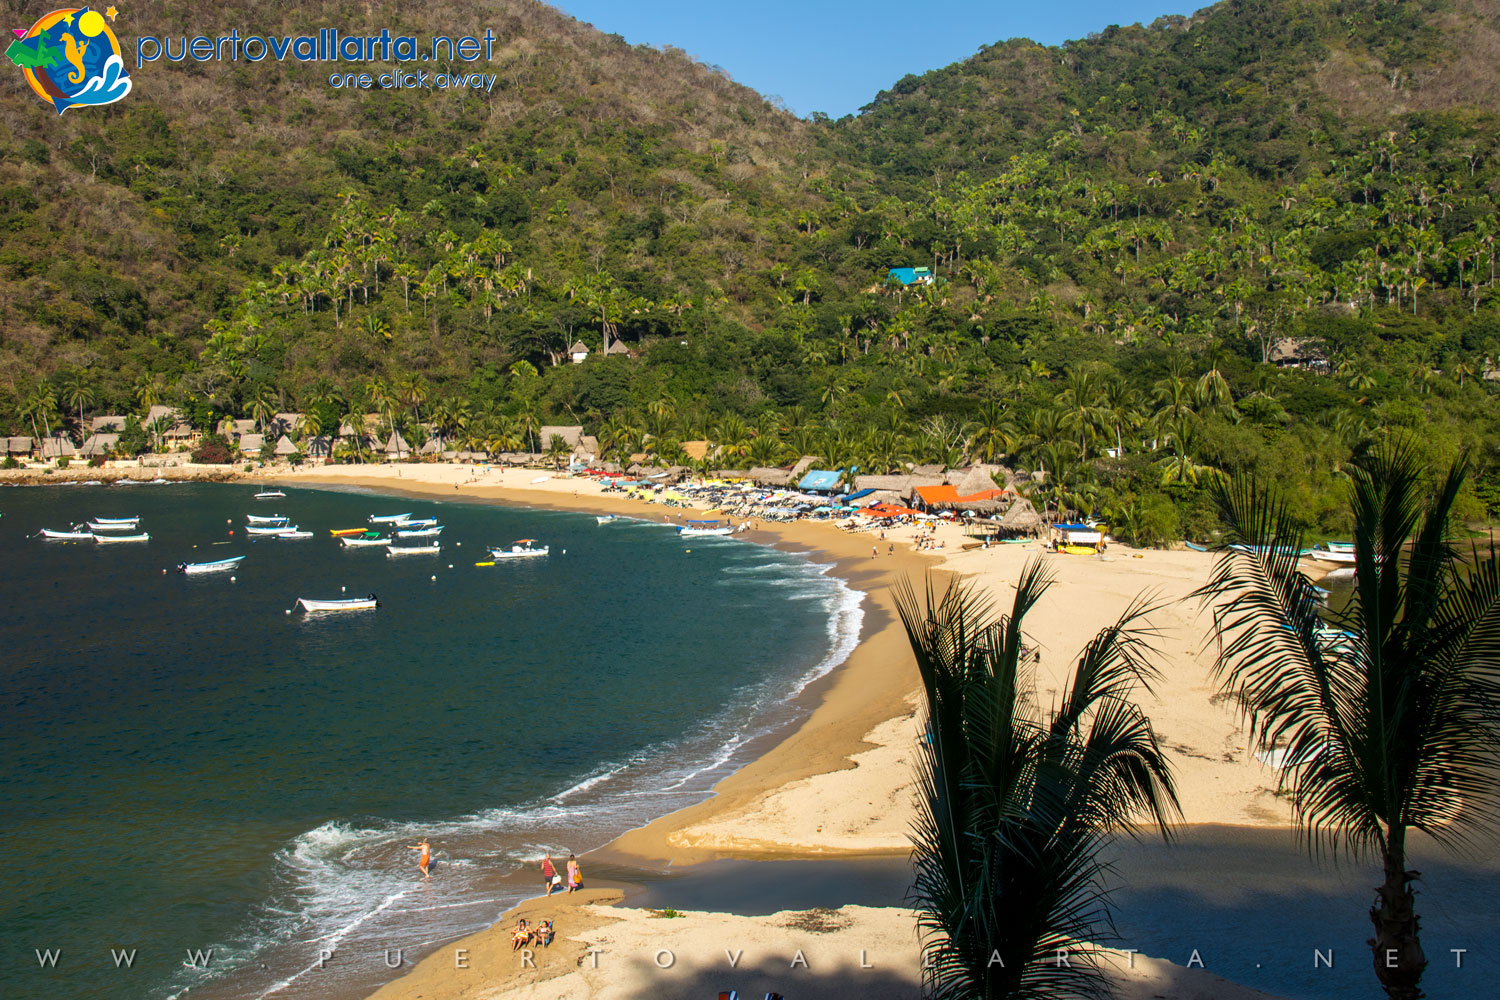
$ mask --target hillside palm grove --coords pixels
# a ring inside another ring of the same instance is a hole
[[[686,461],[681,441],[713,441],[715,469],[787,464],[804,454],[869,473],[985,460],[1030,473],[1039,506],[1106,518],[1122,536],[1147,545],[1212,536],[1218,524],[1207,486],[1218,474],[1254,471],[1286,483],[1299,521],[1315,535],[1345,530],[1341,471],[1350,458],[1398,429],[1415,430],[1434,464],[1468,449],[1476,470],[1455,510],[1471,523],[1500,517],[1500,294],[1496,241],[1500,234],[1500,8],[1483,0],[1227,0],[1191,16],[1108,30],[1057,48],[1006,40],[948,68],[898,81],[853,118],[800,120],[679,51],[630,46],[531,0],[490,0],[477,6],[337,3],[310,15],[247,0],[211,7],[168,2],[153,16],[176,32],[215,34],[234,23],[270,30],[469,25],[496,33],[493,92],[340,91],[297,64],[149,66],[121,104],[60,117],[13,85],[0,98],[0,428],[37,436],[95,415],[174,404],[199,428],[298,409],[313,434],[370,411],[419,440],[429,429],[477,451],[518,450],[543,423],[583,423],[610,458],[645,453],[663,463]],[[886,276],[899,267],[931,268],[933,281],[907,284]]]

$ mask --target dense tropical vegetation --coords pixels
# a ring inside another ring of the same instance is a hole
[[[800,121],[677,51],[632,47],[527,0],[495,0],[484,15],[499,37],[492,94],[329,90],[314,70],[287,64],[145,67],[130,98],[95,115],[52,117],[26,93],[7,93],[0,133],[0,420],[21,434],[170,402],[200,426],[288,411],[315,414],[319,432],[368,411],[412,439],[433,432],[477,450],[546,449],[537,427],[582,422],[616,453],[681,460],[681,441],[711,439],[725,467],[786,463],[805,453],[871,472],[984,460],[1039,473],[1039,499],[1054,509],[1106,516],[1137,542],[1209,537],[1220,525],[1207,485],[1219,475],[1255,471],[1286,483],[1297,522],[1318,534],[1348,531],[1342,472],[1351,456],[1392,431],[1419,429],[1428,459],[1474,458],[1455,511],[1471,521],[1500,514],[1499,386],[1500,294],[1495,263],[1500,173],[1500,12],[1478,0],[1228,0],[1191,17],[1115,29],[1053,49],[1018,40],[985,47],[970,61],[899,82],[853,119]],[[318,23],[405,27],[419,35],[475,16],[441,4],[415,17],[392,4],[339,4]],[[232,0],[209,11],[168,5],[163,21],[212,34],[235,20],[273,30],[295,16],[262,3]],[[932,285],[886,284],[890,266],[933,266]],[[580,340],[591,358],[568,362]]]
[[[1481,834],[1493,836],[1500,807],[1494,776],[1500,761],[1500,554],[1464,551],[1450,542],[1450,519],[1469,467],[1462,457],[1434,484],[1420,450],[1404,438],[1374,448],[1351,466],[1348,499],[1354,526],[1355,582],[1350,603],[1323,623],[1311,583],[1297,569],[1302,533],[1280,490],[1246,477],[1211,488],[1233,539],[1245,547],[1223,553],[1203,594],[1213,605],[1220,647],[1216,666],[1224,691],[1237,701],[1249,722],[1253,740],[1263,750],[1284,749],[1288,766],[1279,773],[1301,831],[1312,847],[1380,860],[1384,875],[1369,915],[1375,932],[1369,942],[1376,976],[1391,1000],[1418,1000],[1425,959],[1407,849],[1411,832],[1418,829],[1449,850],[1467,847]]]
[[[898,608],[918,666],[926,698],[928,738],[919,768],[919,812],[914,835],[915,903],[924,932],[924,976],[931,996],[948,1000],[1108,996],[1095,951],[1077,945],[1109,934],[1104,864],[1097,856],[1112,838],[1143,820],[1165,835],[1178,810],[1171,774],[1151,724],[1131,698],[1155,676],[1147,605],[1138,601],[1086,645],[1055,709],[1042,711],[1034,682],[1035,657],[1023,630],[1025,616],[1050,586],[1048,572],[1039,559],[1024,567],[1010,612],[1000,615],[962,583],[938,593],[930,582],[924,600],[907,587],[897,589]]]

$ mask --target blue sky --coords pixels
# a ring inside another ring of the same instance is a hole
[[[1209,0],[1042,0],[1025,4],[1014,0],[949,0],[931,3],[902,3],[891,0],[567,0],[550,0],[557,8],[608,33],[618,33],[634,44],[673,45],[703,62],[723,66],[735,80],[769,96],[780,96],[799,116],[822,110],[835,118],[853,113],[906,74],[924,72],[969,57],[983,44],[1023,36],[1049,45],[1079,38],[1112,24],[1148,23],[1165,14],[1185,14],[1209,5]]]

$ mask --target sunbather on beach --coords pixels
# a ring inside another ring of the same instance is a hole
[[[517,950],[530,944],[534,936],[527,920],[523,918],[519,921],[513,934],[513,951]]]
[[[536,943],[544,947],[550,947],[555,934],[552,920],[543,920],[538,925],[533,936]]]

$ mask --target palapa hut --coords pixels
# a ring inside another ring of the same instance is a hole
[[[792,467],[789,474],[789,482],[793,482],[800,481],[801,477],[819,461],[819,456],[804,455]]]
[[[73,458],[77,455],[77,451],[70,438],[61,432],[54,432],[53,435],[43,440],[41,450],[41,455],[44,460],[53,459]]]
[[[427,440],[418,451],[418,455],[423,456],[438,456],[442,454],[442,448],[440,442],[435,436]]]
[[[409,444],[402,436],[399,431],[393,431],[383,450],[387,458],[397,460],[410,457],[412,450]]]
[[[747,471],[746,477],[759,485],[775,487],[784,487],[790,484],[793,480],[791,471],[785,469],[769,467],[754,467]]]
[[[282,434],[277,440],[274,451],[277,458],[289,458],[298,453],[298,448],[286,434]]]
[[[1029,500],[1023,497],[1017,497],[1011,504],[1009,509],[1002,515],[998,525],[1002,532],[1015,536],[1024,536],[1039,537],[1045,532],[1045,522],[1036,511]]]
[[[117,443],[120,436],[118,433],[106,433],[96,432],[87,439],[80,450],[81,456],[85,458],[106,457],[112,452]]]
[[[265,441],[264,435],[257,433],[246,433],[239,435],[238,446],[243,455],[257,455],[262,451]]]
[[[32,453],[34,446],[32,437],[26,436],[12,436],[0,440],[4,442],[6,454],[10,456],[28,456]]]
[[[332,456],[333,439],[325,434],[315,436],[307,440],[307,454],[314,459],[328,460]]]

